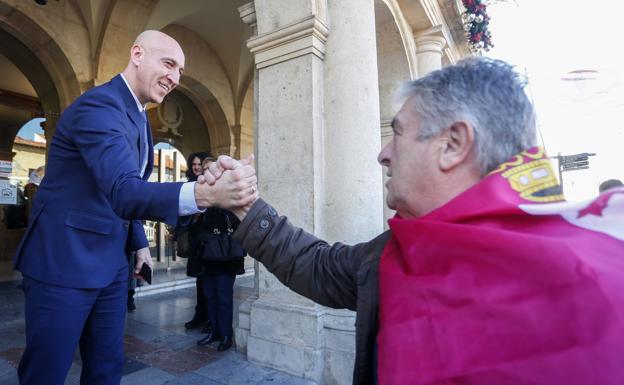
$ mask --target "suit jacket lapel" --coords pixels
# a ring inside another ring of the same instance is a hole
[[[122,97],[125,105],[127,114],[139,134],[139,142],[137,147],[139,173],[142,162],[144,150],[145,136],[147,130],[148,142],[148,149],[153,147],[151,147],[151,135],[146,113],[139,111],[135,100],[120,74],[116,76],[110,81],[117,89]],[[152,169],[153,154],[150,155],[148,150],[148,162],[144,175],[148,177],[143,179],[148,179]]]

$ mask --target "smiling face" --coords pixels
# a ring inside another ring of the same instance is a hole
[[[195,157],[192,159],[192,163],[191,165],[193,174],[196,176],[197,176],[201,175],[203,171],[202,168],[202,163],[199,157]]]
[[[160,33],[142,41],[137,41],[131,50],[131,58],[132,62],[136,67],[136,80],[133,88],[137,97],[142,105],[149,102],[156,103],[161,103],[164,97],[178,85],[184,69],[185,58],[181,48],[175,40],[164,34]]]

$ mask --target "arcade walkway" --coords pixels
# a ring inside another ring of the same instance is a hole
[[[198,331],[185,331],[183,324],[192,317],[195,303],[193,287],[166,293],[137,297],[136,302],[137,310],[127,316],[125,341],[126,361],[121,385],[258,385],[262,384],[281,385],[314,385],[314,383],[271,369],[249,363],[243,354],[236,352],[233,348],[225,352],[218,352],[215,346],[196,346],[196,341],[205,335]],[[16,367],[24,346],[23,293],[17,286],[17,281],[0,282],[0,385],[17,385]],[[234,297],[236,310],[239,303],[252,293],[253,274],[237,278]],[[77,354],[65,384],[79,384],[81,364]]]

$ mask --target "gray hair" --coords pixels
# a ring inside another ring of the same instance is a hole
[[[485,175],[513,156],[536,145],[536,124],[534,108],[524,91],[526,79],[515,72],[512,66],[502,61],[481,57],[474,57],[459,61],[456,65],[449,66],[433,72],[422,78],[407,83],[401,93],[421,119],[420,136],[419,140],[429,139],[439,134],[454,122],[465,121],[471,124],[475,133],[475,154],[482,175]]]

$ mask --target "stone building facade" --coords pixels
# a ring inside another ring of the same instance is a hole
[[[460,14],[463,10],[460,0],[219,0],[49,0],[45,6],[29,0],[0,0],[0,68],[13,76],[0,80],[0,160],[12,160],[15,135],[24,122],[34,116],[46,117],[45,134],[49,144],[59,113],[86,89],[107,81],[125,68],[130,46],[138,33],[146,29],[159,29],[178,39],[188,59],[182,81],[161,106],[147,106],[155,141],[169,142],[185,155],[208,148],[215,154],[243,155],[255,152],[261,195],[297,224],[327,240],[353,243],[369,239],[383,231],[385,219],[392,214],[384,208],[383,174],[375,156],[391,136],[390,121],[396,109],[393,96],[399,85],[470,54],[464,40]],[[261,266],[256,265],[255,295],[241,305],[236,336],[237,349],[247,353],[248,360],[276,368],[325,384],[350,384],[354,352],[354,315],[349,311],[323,308],[289,291]]]

